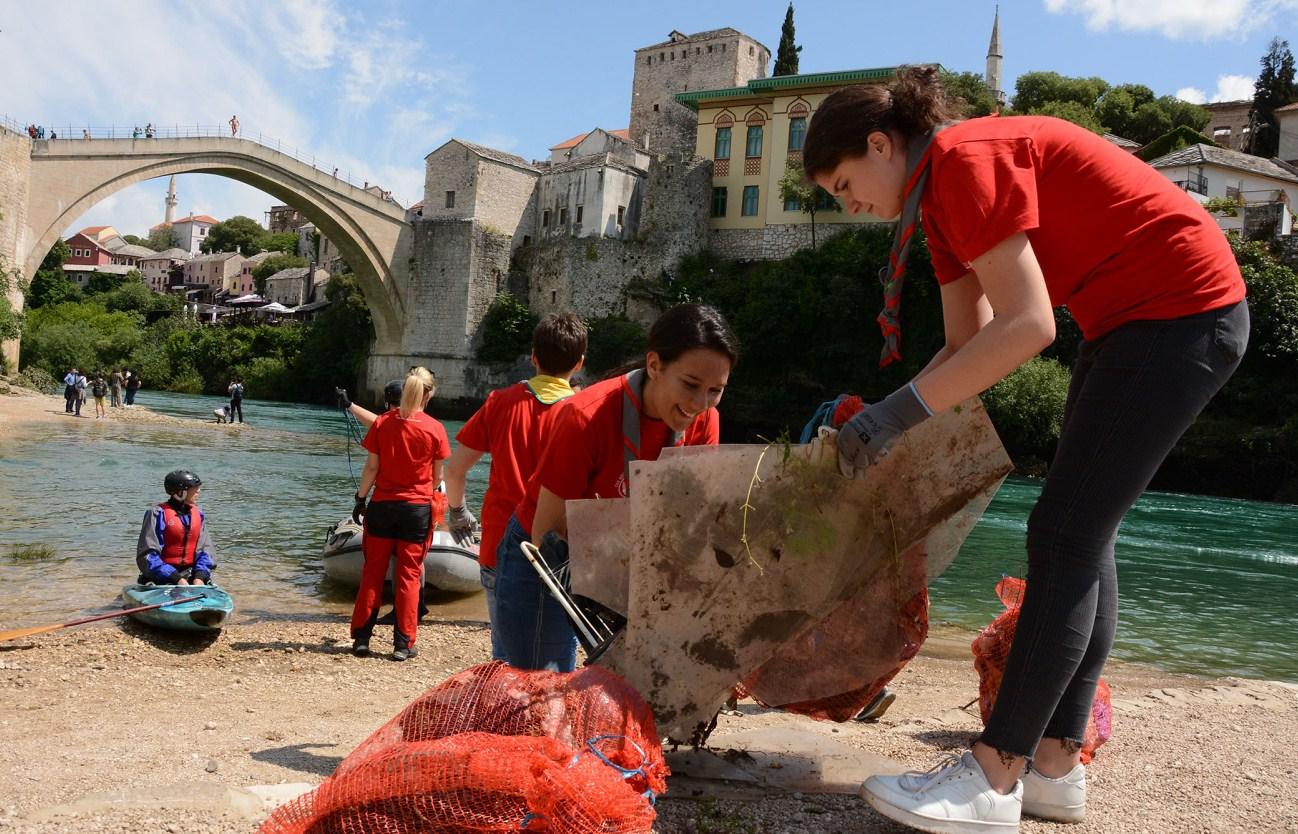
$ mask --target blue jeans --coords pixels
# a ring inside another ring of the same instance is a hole
[[[496,571],[492,568],[480,567],[480,579],[485,595],[491,639],[492,660],[505,660],[506,658],[499,632],[496,605],[496,586],[497,582]]]
[[[1027,524],[1028,577],[1026,594],[994,709],[981,740],[995,749],[1031,758],[1042,737],[1081,743],[1100,674],[1114,639],[1118,613],[1118,593],[1114,546],[1121,520],[1143,492],[1174,445],[1238,367],[1250,334],[1248,304],[1243,303],[1170,321],[1133,321],[1081,346],[1066,403],[1061,436],[1042,491]]]
[[[521,550],[520,545],[531,538],[515,517],[511,518],[497,552],[494,635],[498,631],[506,662],[518,668],[569,672],[575,668],[577,643],[575,634],[563,608],[551,595]]]

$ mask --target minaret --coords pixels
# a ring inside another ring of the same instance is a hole
[[[165,203],[166,207],[165,214],[164,223],[168,225],[173,224],[174,220],[175,209],[178,203],[175,177],[173,174],[170,179],[168,192]]]
[[[1005,104],[1005,94],[1002,87],[1002,68],[1003,56],[1001,49],[999,31],[999,7],[997,4],[993,27],[987,55],[985,83],[999,104]]]

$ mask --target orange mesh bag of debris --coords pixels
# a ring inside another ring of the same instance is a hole
[[[979,676],[979,706],[984,727],[991,716],[1017,626],[1019,614],[1026,589],[1026,580],[1005,576],[996,584],[996,592],[1006,609],[974,639],[971,646],[976,670]],[[1083,740],[1081,759],[1084,764],[1088,764],[1099,747],[1112,737],[1113,713],[1109,685],[1102,677],[1099,682]]]
[[[260,830],[264,834],[321,834],[373,832],[400,834],[429,831],[471,834],[522,830],[592,834],[627,834],[650,831],[654,820],[653,797],[665,791],[667,770],[650,710],[637,693],[614,673],[592,666],[570,674],[520,670],[495,662],[462,671],[425,693],[359,745],[317,789],[278,809]]]

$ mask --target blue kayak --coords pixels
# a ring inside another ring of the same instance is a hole
[[[171,599],[183,599],[197,596],[201,598],[177,604],[133,613],[129,616],[141,623],[157,628],[178,630],[207,631],[221,630],[234,611],[234,601],[222,588],[214,585],[187,586],[131,584],[123,588],[122,596],[127,608],[163,603]]]

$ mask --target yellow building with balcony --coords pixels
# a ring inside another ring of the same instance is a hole
[[[812,217],[794,200],[783,200],[779,184],[789,163],[799,163],[807,128],[818,104],[834,91],[848,85],[887,82],[896,72],[890,67],[753,79],[743,87],[677,93],[673,98],[698,113],[696,154],[714,162],[710,209],[710,248],[719,255],[740,260],[780,259],[812,244]],[[816,237],[819,242],[845,227],[882,221],[869,215],[847,215],[832,201],[815,212]]]

